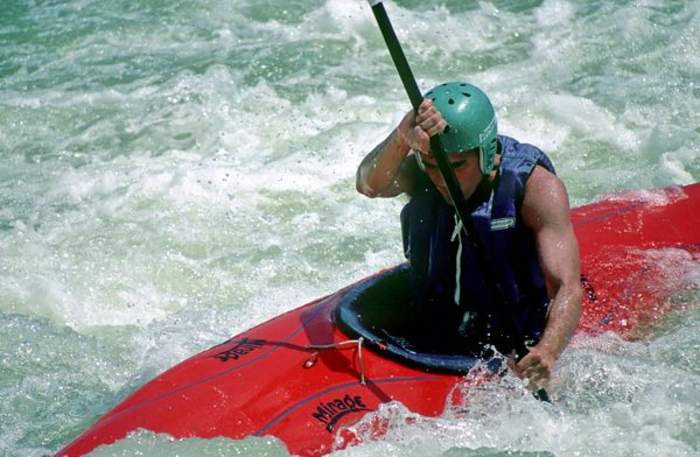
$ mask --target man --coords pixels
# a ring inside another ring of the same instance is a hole
[[[540,387],[547,387],[556,361],[568,343],[580,319],[582,294],[579,281],[579,256],[570,216],[567,192],[547,156],[538,149],[497,133],[495,112],[487,96],[477,87],[467,83],[456,82],[439,85],[427,93],[416,115],[410,110],[391,134],[364,158],[357,171],[357,190],[368,197],[393,197],[405,192],[411,197],[401,216],[405,252],[411,264],[412,289],[421,309],[418,319],[429,338],[448,350],[458,353],[461,344],[468,352],[486,356],[488,347],[495,347],[504,354],[511,354],[518,338],[524,338],[530,352],[519,361],[510,361],[509,365],[517,375]],[[429,149],[429,139],[437,134],[467,202],[471,229],[468,236],[458,221],[445,182]]]

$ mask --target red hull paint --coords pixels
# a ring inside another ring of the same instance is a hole
[[[368,381],[366,386],[360,385],[356,349],[321,351],[315,364],[309,368],[303,367],[311,354],[304,346],[348,340],[331,322],[330,314],[349,287],[273,319],[181,363],[149,382],[108,413],[57,455],[62,456],[84,455],[100,445],[113,443],[135,430],[144,429],[178,438],[224,436],[237,439],[253,436],[273,435],[282,440],[292,454],[306,456],[322,455],[331,451],[338,428],[356,422],[368,411],[376,410],[381,403],[398,400],[415,413],[435,417],[443,412],[447,398],[458,380],[465,384],[463,377],[427,373],[402,365],[365,349],[363,359]],[[579,331],[590,333],[613,331],[629,339],[662,315],[664,301],[680,282],[700,252],[700,184],[654,191],[629,193],[573,210],[573,219],[581,249],[583,281],[586,291],[583,317]]]

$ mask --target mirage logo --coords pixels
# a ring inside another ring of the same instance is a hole
[[[316,412],[312,414],[314,418],[323,424],[328,432],[333,432],[335,426],[341,418],[351,413],[357,412],[370,411],[364,403],[361,396],[352,396],[348,394],[342,398],[338,398],[328,402],[322,402],[318,404]]]
[[[258,349],[264,345],[264,340],[252,340],[254,339],[243,338],[235,345],[225,351],[219,352],[213,356],[217,358],[222,362],[226,362],[230,360],[237,360],[241,357],[246,355]]]

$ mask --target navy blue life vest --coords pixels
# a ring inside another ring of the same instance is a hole
[[[524,225],[520,212],[524,196],[526,182],[537,164],[554,173],[554,167],[545,153],[532,145],[522,144],[511,138],[498,135],[501,157],[499,171],[493,186],[484,193],[484,198],[470,207],[473,224],[482,245],[487,264],[480,262],[474,247],[467,239],[463,230],[455,231],[456,220],[454,208],[448,205],[427,176],[422,175],[412,193],[411,199],[401,212],[402,233],[405,253],[411,264],[411,279],[414,301],[426,332],[439,340],[463,339],[469,341],[473,348],[493,345],[505,354],[514,348],[513,337],[506,329],[514,321],[519,334],[529,344],[539,341],[544,329],[549,300],[543,273],[538,261],[535,242],[531,229]],[[499,316],[498,309],[510,310],[512,316]],[[456,280],[458,267],[460,279],[459,285]],[[460,254],[459,268],[455,257]],[[501,300],[501,306],[496,305],[495,300]]]

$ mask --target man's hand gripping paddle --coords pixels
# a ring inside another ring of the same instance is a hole
[[[492,288],[499,299],[496,300],[503,309],[499,309],[499,314],[503,316],[512,316],[503,299],[503,295],[497,282],[494,278],[494,274],[484,250],[477,236],[470,236],[470,233],[476,233],[473,227],[472,220],[467,209],[467,203],[464,197],[457,179],[447,159],[438,135],[430,136],[430,151],[436,161],[460,220],[463,225],[467,237],[474,248],[481,265],[486,268],[487,276],[491,276]],[[378,0],[368,0],[374,15],[413,108],[416,114],[423,98],[382,2]],[[506,319],[509,328],[507,330],[517,342],[516,347],[516,354],[519,360],[527,354],[528,350],[515,322],[511,319]],[[551,402],[547,393],[544,389],[540,389],[533,394],[539,400]]]

